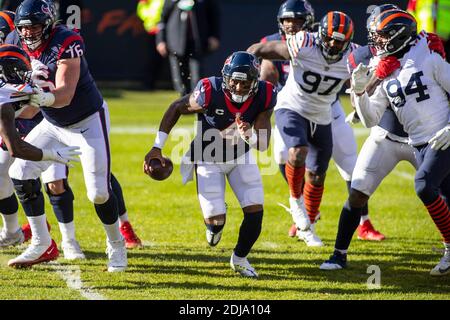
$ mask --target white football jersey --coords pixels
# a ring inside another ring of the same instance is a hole
[[[450,65],[438,54],[429,50],[426,37],[421,37],[400,60],[401,67],[381,83],[370,98],[365,94],[359,97],[355,97],[356,109],[364,125],[370,128],[378,123],[388,104],[392,108],[409,136],[409,143],[415,146],[425,144],[441,129],[449,123],[450,109],[446,92],[450,92]]]
[[[34,92],[32,88],[29,84],[25,84],[19,85],[5,83],[0,88],[0,103],[12,103],[21,101],[25,101],[29,100],[29,96]],[[24,104],[20,108],[15,109],[15,115],[17,118],[27,105]]]
[[[325,60],[316,40],[319,34],[300,31],[294,36],[289,38],[286,43],[288,47],[291,59],[290,70],[288,78],[285,85],[278,95],[278,99],[275,110],[283,108],[289,109],[297,112],[305,118],[315,123],[323,125],[329,124],[332,120],[331,111],[331,106],[346,80],[350,79],[350,75],[347,69],[347,58],[349,54],[356,46],[356,44],[351,43],[349,49],[338,62],[330,64]]]

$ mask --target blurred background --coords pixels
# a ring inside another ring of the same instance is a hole
[[[82,17],[81,32],[86,44],[88,62],[95,79],[102,86],[141,89],[173,89],[167,58],[162,58],[155,49],[155,30],[147,32],[137,14],[138,0],[83,0],[82,5]],[[278,31],[276,16],[280,5],[283,1],[275,0],[217,0],[220,8],[220,49],[206,56],[203,62],[204,75],[219,75],[225,59],[232,51],[244,50],[253,43],[258,41],[263,37]],[[337,10],[342,11],[350,15],[356,26],[354,42],[361,44],[366,44],[366,30],[367,8],[371,5],[377,5],[388,2],[406,9],[408,0],[377,1],[351,0],[330,1],[326,0],[309,0],[315,11],[315,19],[317,23],[329,10]],[[3,6],[14,10],[20,1],[10,0],[2,0]],[[60,2],[66,7],[71,4],[78,4],[82,1],[72,0]],[[66,11],[62,8],[61,12]]]

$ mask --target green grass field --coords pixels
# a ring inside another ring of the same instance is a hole
[[[153,144],[154,136],[148,129],[157,127],[164,110],[177,95],[172,92],[104,92],[111,111],[113,171],[122,184],[131,222],[145,244],[145,249],[129,251],[127,272],[116,274],[106,273],[105,234],[92,205],[87,199],[79,164],[70,172],[70,183],[75,194],[75,219],[77,237],[88,259],[75,263],[59,258],[56,263],[39,265],[27,270],[17,270],[7,267],[7,261],[21,252],[24,246],[0,251],[0,299],[78,299],[93,298],[116,299],[154,299],[158,300],[185,299],[275,299],[450,299],[450,277],[434,278],[429,275],[430,269],[438,262],[442,255],[440,237],[431,219],[414,193],[412,166],[402,162],[382,184],[369,203],[371,217],[375,227],[386,235],[387,239],[381,243],[363,242],[354,238],[350,248],[348,269],[337,272],[324,272],[317,268],[332,252],[340,212],[347,196],[345,184],[334,165],[330,163],[321,210],[322,218],[316,228],[326,246],[322,248],[309,248],[302,242],[286,236],[292,219],[277,203],[288,204],[288,188],[273,166],[262,165],[265,194],[265,209],[262,233],[248,258],[261,277],[257,280],[245,279],[234,274],[229,266],[230,255],[237,239],[242,213],[234,196],[228,188],[226,197],[229,208],[227,222],[221,242],[216,248],[210,248],[205,240],[205,229],[195,190],[195,182],[182,187],[178,165],[170,178],[163,182],[155,182],[141,172],[143,157]],[[368,287],[367,282],[370,275],[367,271],[372,264],[381,269],[381,285],[379,289]],[[61,239],[55,217],[47,202],[46,208],[54,239],[59,243]],[[183,128],[193,123],[194,117],[184,117],[179,124]],[[170,141],[164,151],[167,156],[177,141]],[[365,134],[357,136],[359,147],[365,139]],[[20,216],[21,224],[26,220],[22,210]]]

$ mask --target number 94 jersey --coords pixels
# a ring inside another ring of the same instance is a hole
[[[291,59],[291,67],[289,75],[285,85],[278,95],[278,101],[275,110],[283,108],[289,109],[297,112],[305,118],[317,124],[324,125],[331,123],[332,119],[331,112],[331,107],[343,85],[350,77],[347,67],[347,58],[351,51],[356,48],[356,44],[351,43],[348,50],[339,61],[329,64],[325,59],[317,42],[318,33],[312,33],[301,31],[289,38],[286,43],[288,47]]]
[[[450,93],[450,65],[438,54],[430,51],[426,37],[421,37],[400,60],[401,67],[379,85],[369,100],[365,94],[357,99],[357,108],[365,109],[362,113],[369,111],[369,126],[374,124],[386,107],[390,105],[403,125],[410,138],[410,144],[415,146],[426,144],[434,135],[438,131],[447,125],[449,121],[450,109],[446,91]]]

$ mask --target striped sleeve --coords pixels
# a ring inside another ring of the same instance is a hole
[[[288,50],[292,60],[298,59],[299,56],[301,52],[307,48],[313,47],[314,43],[314,38],[312,34],[304,31],[300,31],[294,36],[288,38],[287,41]]]

